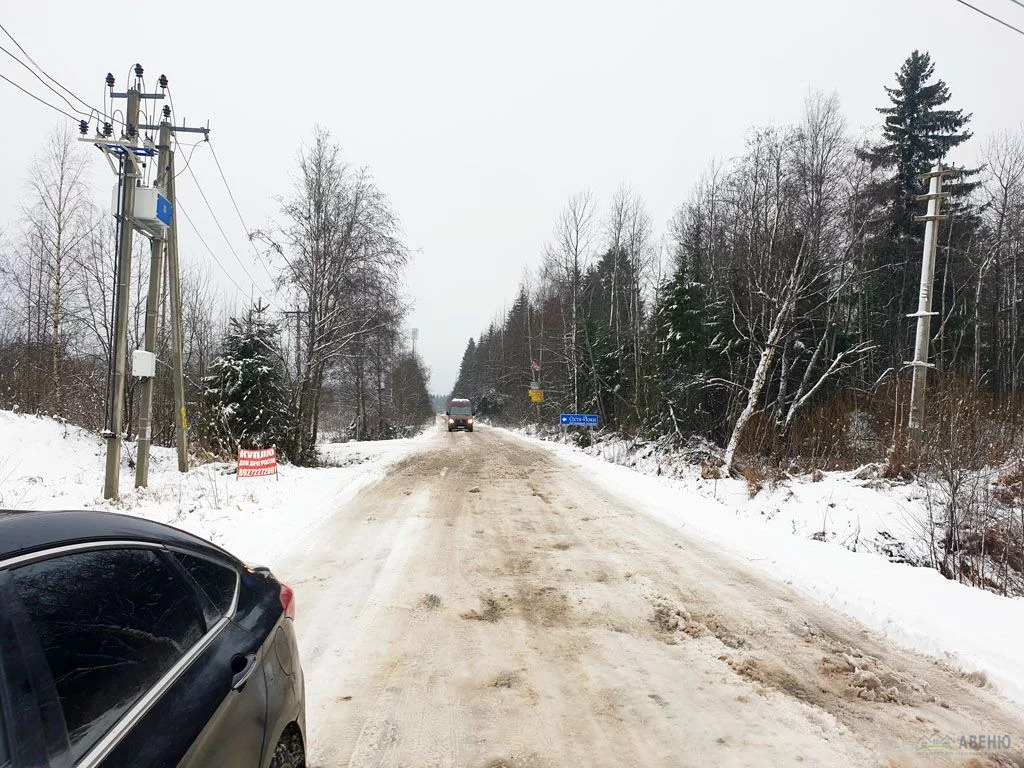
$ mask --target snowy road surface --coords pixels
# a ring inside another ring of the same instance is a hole
[[[297,623],[307,683],[311,766],[542,768],[557,766],[789,766],[1024,765],[1024,724],[1012,705],[974,679],[931,659],[895,648],[877,634],[768,578],[712,546],[666,526],[542,447],[498,430],[482,429],[473,434],[440,432],[299,541],[274,567],[298,593]],[[965,755],[917,747],[935,734],[956,740],[963,734],[1010,736],[1012,752]]]

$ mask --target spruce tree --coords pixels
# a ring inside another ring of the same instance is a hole
[[[944,160],[951,150],[971,138],[972,134],[967,128],[972,116],[961,109],[944,109],[952,97],[947,84],[941,79],[933,79],[935,68],[929,54],[914,50],[896,74],[897,87],[884,87],[892,106],[876,108],[885,118],[882,141],[861,152],[874,169],[887,170],[883,190],[889,199],[893,234],[902,239],[919,238],[919,226],[912,220],[919,207],[915,197],[926,192],[927,183],[919,180],[918,176],[930,171],[932,166]]]
[[[914,50],[896,74],[896,86],[885,88],[890,104],[876,110],[885,117],[881,141],[858,152],[881,177],[867,192],[866,202],[877,211],[876,224],[867,234],[873,261],[873,279],[864,287],[868,334],[891,356],[888,364],[899,367],[904,358],[910,326],[905,315],[916,311],[923,225],[913,219],[925,209],[916,197],[927,192],[927,182],[917,178],[945,160],[950,152],[973,136],[967,128],[972,116],[961,109],[946,108],[952,97],[946,82],[935,77],[935,68],[929,53]],[[947,211],[958,215],[957,235],[964,243],[973,230],[975,216],[963,199],[978,185],[969,179],[977,171],[968,171],[959,182],[948,188],[955,196]],[[944,263],[938,266],[936,277],[941,280]]]
[[[712,368],[721,351],[715,349],[717,333],[714,307],[708,307],[704,286],[690,280],[681,266],[662,290],[652,318],[656,362],[654,376],[658,402],[657,425],[661,430],[669,433],[679,430],[705,432],[709,427],[708,415],[712,390],[705,387],[705,382],[714,375]]]
[[[279,331],[277,326],[263,318],[263,309],[257,307],[249,311],[243,320],[231,318],[229,331],[223,340],[221,353],[210,365],[210,372],[204,379],[204,396],[211,413],[209,428],[217,450],[222,453],[234,453],[237,448],[261,448],[277,446],[280,458],[298,458],[291,456],[295,422],[289,394],[287,376],[279,347]]]
[[[469,338],[461,363],[458,376],[450,397],[474,398],[475,394],[475,385],[480,373],[477,369],[477,345],[474,339]]]

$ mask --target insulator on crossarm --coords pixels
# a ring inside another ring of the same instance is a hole
[[[109,137],[113,135],[113,125],[109,122],[104,122],[102,130],[104,136]]]
[[[139,78],[143,77],[144,70],[140,63],[136,63],[134,66],[134,71],[135,75]]]
[[[115,78],[113,74],[108,72],[106,76],[105,81],[107,87],[112,90],[115,85]]]
[[[164,118],[169,120],[171,114],[171,110],[169,105],[164,105],[162,112]]]
[[[85,136],[88,132],[89,125],[87,121],[83,119],[79,123],[79,130],[81,135]]]
[[[161,74],[159,78],[158,83],[161,89],[166,89],[168,86],[168,80],[165,74]]]

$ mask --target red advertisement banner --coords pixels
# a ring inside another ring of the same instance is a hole
[[[255,477],[277,475],[277,469],[276,446],[265,449],[239,449],[237,473],[237,477]]]

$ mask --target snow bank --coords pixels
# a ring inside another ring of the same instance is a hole
[[[135,445],[127,442],[121,463],[121,500],[110,504],[101,497],[106,448],[102,439],[82,429],[54,421],[0,410],[0,509],[96,509],[126,513],[182,528],[228,549],[243,560],[272,565],[300,535],[322,523],[332,512],[385,474],[390,465],[422,447],[429,433],[412,439],[323,445],[320,450],[329,467],[313,469],[281,465],[278,477],[236,479],[232,464],[206,464],[178,474],[174,450],[160,447],[152,448],[149,488],[134,489],[134,471],[127,464],[135,456]]]
[[[820,482],[792,481],[749,500],[745,482],[734,480],[699,480],[649,476],[566,445],[519,435],[519,439],[540,443],[563,460],[582,469],[595,482],[671,526],[704,539],[750,563],[752,567],[786,583],[877,630],[904,646],[933,655],[965,670],[984,672],[1009,698],[1024,705],[1024,657],[1020,653],[1020,639],[1024,634],[1024,599],[1007,598],[945,579],[936,570],[895,563],[871,546],[856,552],[844,546],[857,530],[887,530],[897,525],[914,526],[923,507],[919,489],[911,486],[877,490],[856,484],[850,473],[830,473]],[[832,535],[814,536],[823,528]]]

